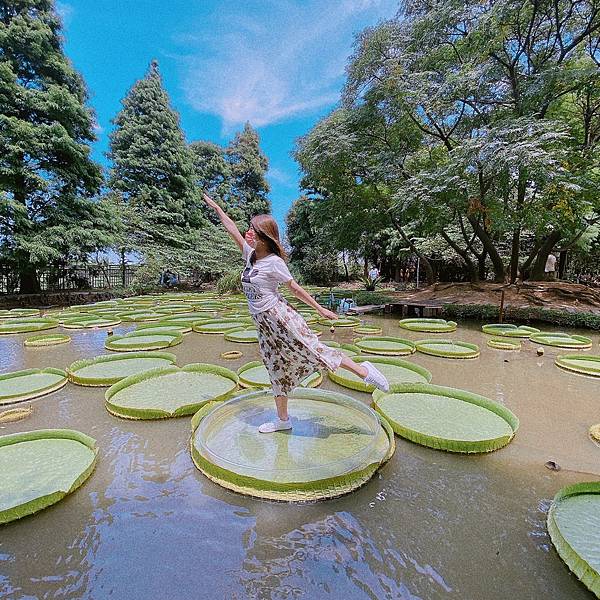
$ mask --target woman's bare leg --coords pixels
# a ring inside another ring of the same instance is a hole
[[[368,373],[367,368],[357,363],[350,358],[345,355],[341,362],[341,366],[349,370],[355,374],[362,378],[366,377]]]
[[[275,402],[279,419],[283,421],[287,421],[289,417],[288,412],[288,396],[275,396]]]

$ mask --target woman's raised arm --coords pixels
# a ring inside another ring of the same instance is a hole
[[[244,238],[239,231],[235,223],[213,199],[203,192],[203,198],[208,206],[214,209],[223,225],[229,234],[239,247],[243,251]]]

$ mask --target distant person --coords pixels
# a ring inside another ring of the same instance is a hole
[[[557,259],[553,253],[549,253],[545,266],[545,272],[546,278],[549,282],[555,280],[556,276],[555,272]]]
[[[285,253],[282,247],[276,222],[271,215],[258,215],[252,218],[249,229],[244,238],[231,218],[205,192],[204,199],[208,206],[215,210],[222,224],[241,250],[245,266],[241,276],[242,286],[248,301],[248,308],[258,333],[259,351],[270,378],[277,411],[277,420],[260,425],[258,432],[265,433],[293,429],[288,412],[288,394],[308,375],[323,367],[335,372],[341,365],[367,382],[384,391],[389,390],[389,383],[383,374],[370,362],[357,363],[338,350],[323,344],[311,330],[304,319],[284,298],[278,291],[278,285],[285,283],[294,296],[317,311],[323,318],[334,320],[338,318],[337,314],[318,304],[293,278],[285,262]]]
[[[369,272],[369,278],[372,280],[374,280],[378,278],[380,274],[380,273],[377,267],[375,266],[373,266]]]

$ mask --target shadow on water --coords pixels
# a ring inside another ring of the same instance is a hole
[[[539,360],[531,347],[511,355],[485,349],[485,337],[474,328],[461,327],[454,338],[479,343],[483,356],[473,361],[452,361],[416,355],[408,359],[431,370],[437,383],[470,389],[506,404],[520,416],[522,426],[515,440],[504,450],[485,456],[459,456],[427,449],[399,439],[396,454],[368,484],[350,495],[322,503],[293,505],[256,500],[230,492],[209,481],[194,466],[189,455],[190,419],[185,418],[143,423],[118,419],[104,410],[104,388],[85,388],[72,385],[32,402],[34,414],[24,421],[1,425],[0,434],[49,427],[71,427],[95,437],[100,451],[96,471],[80,489],[51,508],[0,528],[0,598],[180,599],[197,598],[274,599],[319,598],[503,600],[510,597],[580,600],[592,597],[566,569],[551,546],[544,523],[553,493],[570,482],[598,478],[598,448],[587,445],[586,429],[598,411],[588,399],[597,397],[598,382],[560,372],[554,367],[552,350]],[[71,344],[32,351],[22,348],[23,335],[0,339],[3,372],[20,368],[50,366],[65,367],[77,358],[104,353],[105,331],[73,332]],[[258,356],[256,348],[243,347],[245,356],[236,362],[219,360],[220,352],[239,347],[216,336],[189,335],[174,351],[180,365],[192,362],[214,362],[234,369]],[[300,421],[294,435],[331,436],[347,433]],[[372,317],[369,322],[384,324],[384,334],[398,334],[396,320]],[[326,379],[324,387],[350,394],[367,402],[370,396],[341,388]],[[564,467],[560,472],[548,472],[542,464],[551,457]],[[326,333],[323,338],[350,342],[351,332]],[[421,336],[402,331],[402,338]]]

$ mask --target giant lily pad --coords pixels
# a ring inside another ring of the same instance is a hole
[[[0,334],[13,334],[22,333],[52,329],[58,327],[59,324],[57,320],[39,317],[30,317],[28,318],[14,318],[0,324]]]
[[[415,352],[415,347],[414,343],[406,339],[388,336],[370,336],[366,338],[359,338],[354,340],[354,345],[364,352],[372,354],[395,356],[408,355]]]
[[[238,327],[225,331],[224,338],[229,341],[241,343],[258,343],[258,332],[255,327],[251,326],[246,327]]]
[[[172,331],[157,333],[145,334],[142,330],[131,332],[122,336],[116,335],[108,337],[105,343],[105,348],[115,351],[128,352],[142,350],[158,350],[174,346],[182,342],[183,338],[182,334]]]
[[[166,331],[172,331],[184,334],[190,333],[192,330],[191,324],[187,324],[183,322],[172,321],[168,320],[169,321],[161,321],[152,323],[138,324],[135,331],[141,332],[143,331],[145,335],[152,333],[163,333]]]
[[[271,383],[268,371],[261,361],[252,361],[238,368],[239,384],[243,387],[270,387]],[[300,382],[299,387],[317,387],[322,382],[323,376],[318,371],[309,375]]]
[[[215,365],[198,363],[190,364],[180,368],[174,366],[162,367],[127,377],[109,388],[106,392],[106,407],[109,412],[120,417],[132,419],[158,419],[193,414],[207,402],[224,399],[237,388],[238,378],[234,371]]]
[[[173,365],[176,361],[176,356],[170,353],[146,351],[148,352],[133,352],[122,355],[102,355],[89,359],[78,360],[71,364],[67,369],[69,380],[76,384],[84,386],[109,386],[129,376],[155,368]]]
[[[382,372],[390,384],[395,383],[409,383],[416,382],[429,383],[432,378],[431,373],[425,368],[405,360],[391,357],[360,357],[354,356],[353,360],[358,363],[368,361],[375,364],[376,368]],[[345,387],[364,392],[373,392],[375,388],[373,385],[366,384],[362,378],[348,370],[342,367],[333,372],[328,372],[328,377],[335,382]]]
[[[480,351],[477,345],[461,341],[437,339],[426,339],[415,342],[417,351],[422,353],[440,357],[458,359],[466,359],[479,357]]]
[[[193,329],[196,332],[206,334],[222,334],[231,329],[239,327],[243,327],[251,324],[250,319],[231,319],[225,318],[223,319],[209,319],[202,321],[204,322],[194,324]]]
[[[600,599],[600,481],[580,483],[563,488],[556,495],[548,513],[547,524],[550,537],[559,555],[569,568],[582,582],[589,589]]]
[[[457,323],[453,321],[446,321],[445,319],[429,318],[407,318],[399,321],[399,327],[412,331],[436,333],[437,332],[450,332],[455,331],[457,327]]]
[[[487,346],[495,349],[513,351],[517,351],[521,349],[521,341],[518,339],[514,339],[510,337],[501,337],[497,338],[493,338],[487,341]]]
[[[318,320],[319,323],[328,327],[355,327],[360,325],[360,320],[355,317],[341,317],[335,320],[320,318]]]
[[[94,439],[78,431],[54,429],[11,434],[0,437],[0,523],[6,523],[34,513],[57,502],[80,486],[91,474],[95,466],[97,451]]]
[[[576,354],[559,355],[555,360],[555,364],[563,369],[574,372],[591,376],[600,377],[600,356],[596,355]]]
[[[71,338],[69,335],[56,333],[57,334],[44,334],[27,337],[24,341],[24,345],[28,347],[42,347],[56,345],[70,342]]]
[[[519,426],[518,418],[505,407],[489,399],[467,391],[424,383],[409,383],[405,384],[393,384],[388,393],[377,390],[373,393],[375,409],[386,417],[397,434],[416,443],[438,449],[461,453],[488,452],[501,448],[511,441]]]
[[[67,382],[67,376],[66,372],[60,369],[52,368],[39,369],[33,368],[0,375],[0,405],[32,399],[44,395],[48,394],[63,387]]]
[[[90,314],[84,317],[79,317],[64,319],[62,323],[63,328],[68,329],[86,329],[98,327],[106,327],[115,326],[121,323],[120,318],[110,317],[106,318]]]
[[[23,318],[40,316],[40,309],[15,308],[8,310],[0,310],[0,319],[10,319],[15,318],[19,319]]]
[[[530,337],[531,341],[544,345],[564,348],[579,349],[585,349],[593,347],[591,338],[584,336],[571,334],[560,332],[553,332],[532,334]]]
[[[320,390],[297,390],[290,395],[289,403],[294,430],[265,435],[258,434],[257,429],[274,411],[272,396],[263,390],[245,393],[223,403],[211,403],[202,408],[192,419],[191,453],[194,463],[207,477],[222,486],[240,493],[263,498],[290,501],[303,501],[330,498],[345,494],[364,484],[394,452],[394,437],[388,424],[361,402],[346,395]]]
[[[541,332],[536,328],[523,325],[517,325],[505,323],[500,324],[487,324],[482,326],[482,331],[487,334],[497,336],[501,336],[521,338],[529,338],[532,334]]]

